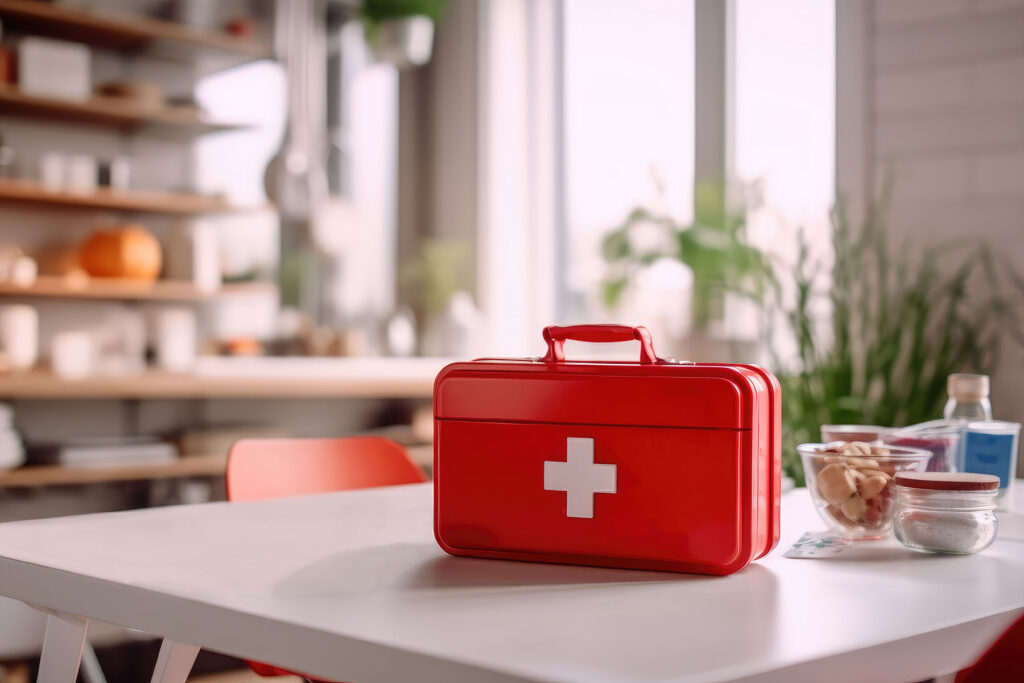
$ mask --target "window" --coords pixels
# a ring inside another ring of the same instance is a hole
[[[636,0],[626,5],[616,0],[566,0],[564,20],[564,89],[565,249],[563,253],[560,314],[566,322],[587,322],[610,316],[600,301],[600,283],[606,268],[599,249],[604,237],[634,209],[642,206],[687,222],[693,217],[694,95],[693,2],[671,0]]]
[[[834,5],[813,0],[781,0],[769,4],[738,0],[723,5],[665,0],[638,0],[628,3],[605,0],[491,0],[483,16],[480,282],[483,308],[490,322],[491,352],[521,355],[536,346],[542,324],[604,321],[647,322],[661,312],[678,320],[689,317],[688,303],[674,299],[693,282],[688,269],[672,260],[642,300],[654,306],[625,305],[613,314],[603,307],[599,287],[606,268],[599,249],[604,237],[636,207],[645,207],[685,224],[693,218],[694,180],[724,173],[734,181],[759,183],[765,203],[748,217],[751,242],[790,258],[797,227],[805,227],[815,243],[828,246],[828,211],[834,196]],[[741,305],[727,300],[724,321],[713,332],[731,339],[758,339],[758,321]],[[714,97],[721,96],[720,112],[703,120],[695,114],[704,97]],[[694,142],[720,139],[719,157],[708,162]],[[700,89],[698,83],[716,79],[722,86]],[[709,52],[696,50],[697,30]]]
[[[802,225],[817,247],[828,247],[828,211],[835,198],[835,4],[813,0],[774,0],[770,4],[753,0],[737,0],[736,47],[736,171],[740,182],[759,182],[764,205],[750,216],[751,238],[766,248],[770,247],[784,257],[791,257],[795,251],[795,228]]]

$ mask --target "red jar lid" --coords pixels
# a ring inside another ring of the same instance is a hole
[[[919,489],[958,491],[979,491],[996,490],[999,486],[1000,478],[992,475],[973,473],[917,472],[901,472],[895,474],[895,483],[902,486]]]

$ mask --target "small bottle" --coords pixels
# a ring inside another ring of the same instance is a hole
[[[990,386],[990,378],[986,375],[955,373],[948,377],[947,384],[948,400],[944,408],[944,419],[949,420],[967,421],[974,420],[992,420],[992,410],[989,398]]]

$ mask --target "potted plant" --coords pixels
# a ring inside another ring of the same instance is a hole
[[[434,28],[443,8],[443,0],[364,0],[360,13],[368,44],[378,60],[392,63],[399,67],[418,66],[426,63],[431,59]]]
[[[706,359],[721,354],[721,339],[717,338],[713,328],[723,319],[726,294],[732,293],[761,305],[772,282],[772,267],[768,256],[746,241],[746,210],[742,205],[731,211],[726,209],[725,192],[721,185],[700,185],[695,191],[694,220],[686,225],[671,217],[642,207],[635,208],[619,226],[605,236],[601,250],[608,268],[602,287],[604,301],[611,309],[618,305],[630,288],[643,278],[644,274],[668,260],[682,264],[691,272],[690,301],[683,303],[681,310],[671,312],[678,318],[686,317],[689,307],[689,318],[670,342],[673,352],[692,359]]]
[[[792,277],[794,288],[791,304],[779,303],[782,320],[796,344],[796,362],[775,361],[776,373],[782,385],[783,467],[799,485],[804,479],[795,445],[819,440],[820,425],[849,423],[902,426],[940,417],[946,396],[946,379],[953,372],[991,373],[996,363],[1002,334],[1007,331],[1019,334],[1017,319],[997,280],[998,262],[985,243],[960,241],[918,249],[905,243],[892,249],[880,210],[875,212],[859,227],[851,226],[838,207],[832,214],[835,260],[830,270],[813,261],[803,235]],[[813,314],[824,301],[832,311],[827,321]]]
[[[481,317],[470,293],[469,250],[466,244],[459,240],[427,239],[417,257],[404,267],[400,276],[406,300],[411,302],[419,319],[425,321],[422,332],[421,352],[427,355],[461,357],[470,356],[478,351],[482,324]]]

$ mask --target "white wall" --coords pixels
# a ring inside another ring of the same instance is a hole
[[[1020,239],[1024,231],[1024,0],[839,0],[839,192],[880,186],[888,179],[892,184],[891,226],[895,243],[906,237],[913,244],[933,244],[955,238],[985,240],[1020,273],[1024,273],[1024,250]],[[1024,349],[1006,339],[1000,368],[993,378],[993,401],[996,417],[1024,422]]]

